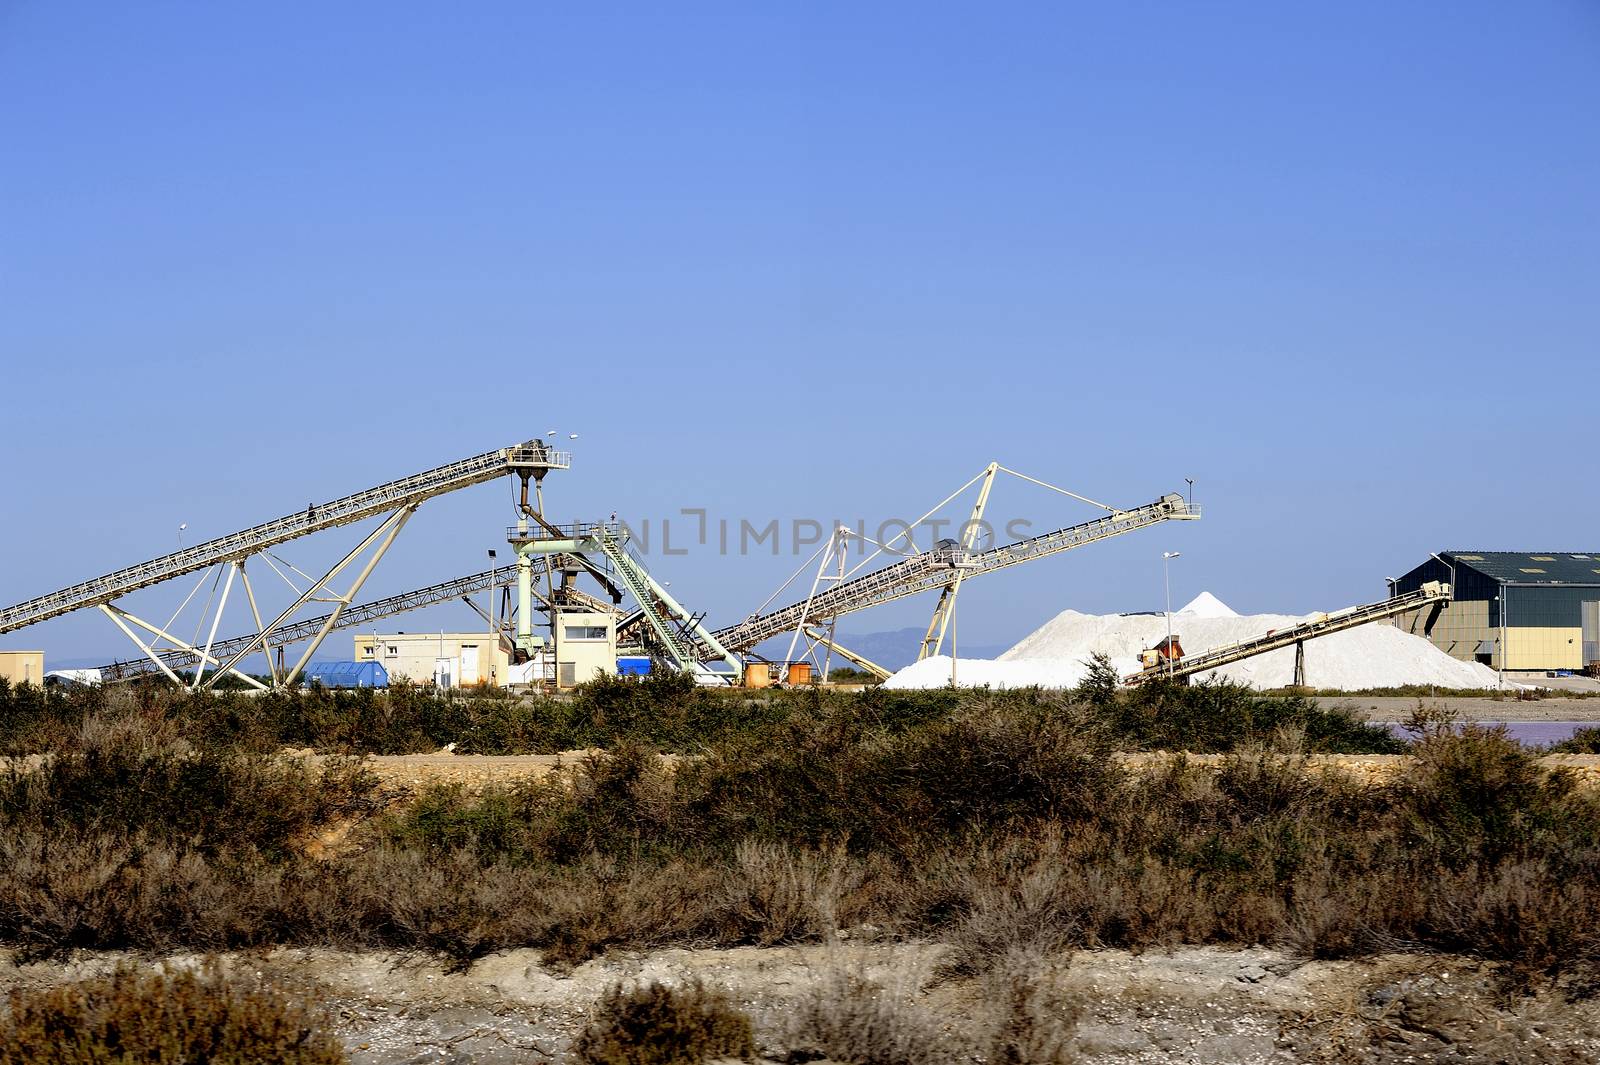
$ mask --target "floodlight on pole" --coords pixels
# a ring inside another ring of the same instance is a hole
[[[1181,556],[1181,552],[1163,552],[1163,565],[1165,594],[1167,639],[1166,637],[1165,656],[1169,678],[1173,667],[1173,644],[1170,584],[1170,561]]]
[[[487,590],[488,609],[485,616],[492,635],[490,654],[490,662],[493,663],[499,639],[499,627],[496,623],[494,615],[494,601],[496,586],[497,567],[496,565],[497,553],[495,549],[488,549],[487,553],[491,566],[491,578]]]

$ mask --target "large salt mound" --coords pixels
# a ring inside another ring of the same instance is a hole
[[[1086,672],[1085,661],[1096,652],[1107,654],[1121,674],[1136,671],[1139,652],[1166,637],[1167,621],[1163,614],[1091,615],[1067,609],[995,660],[961,660],[956,667],[960,686],[1021,687],[1027,686],[1064,687],[1075,685]],[[1480,664],[1459,661],[1438,650],[1428,641],[1380,621],[1305,642],[1305,681],[1315,688],[1350,690],[1417,684],[1449,688],[1493,688],[1496,683],[1496,672]],[[1174,614],[1171,627],[1186,653],[1192,654],[1298,624],[1307,618],[1285,615],[1239,616],[1208,594],[1194,601],[1199,610]],[[1293,684],[1294,648],[1288,647],[1244,660],[1200,675],[1196,679],[1224,678],[1266,689]],[[891,677],[885,688],[942,687],[950,682],[950,660],[943,657],[916,663]]]
[[[1208,591],[1201,593],[1178,611],[1178,615],[1192,615],[1204,617],[1238,617],[1238,614]]]

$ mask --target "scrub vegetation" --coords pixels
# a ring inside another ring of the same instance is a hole
[[[788,692],[758,699],[661,680],[604,682],[563,701],[433,697],[402,689],[388,694],[188,697],[153,688],[47,696],[31,688],[0,690],[0,728],[17,759],[0,778],[0,941],[38,957],[76,948],[207,951],[284,944],[425,949],[467,960],[505,947],[538,946],[559,967],[617,947],[801,943],[853,928],[948,943],[952,972],[996,973],[1017,956],[1050,957],[1075,947],[1269,943],[1328,958],[1405,950],[1465,952],[1502,963],[1509,979],[1587,987],[1600,970],[1600,803],[1496,729],[1420,725],[1409,768],[1379,786],[1307,769],[1311,750],[1396,750],[1389,735],[1303,700],[1263,698],[1230,686],[1121,690],[1096,671],[1077,692]],[[354,759],[298,760],[274,753],[285,742],[341,751],[404,749],[486,736],[480,750],[606,748],[538,781],[473,791],[438,786],[397,807],[382,808],[374,779]],[[1227,752],[1220,765],[1172,759],[1127,769],[1115,752],[1154,747]],[[331,825],[346,829],[336,855],[313,845]]]
[[[0,1065],[159,1065],[198,1062],[232,1063],[271,1062],[287,1065],[341,1065],[348,1060],[341,1045],[326,1032],[326,1019],[315,1010],[262,983],[227,977],[216,969],[157,971],[123,968],[111,974],[48,988],[13,992],[0,1007]]]

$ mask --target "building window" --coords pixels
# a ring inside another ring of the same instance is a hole
[[[399,653],[399,648],[395,645],[386,645],[386,657],[391,657],[389,658],[397,657]]]
[[[564,639],[571,641],[602,641],[607,639],[608,631],[606,626],[570,626],[564,626]]]

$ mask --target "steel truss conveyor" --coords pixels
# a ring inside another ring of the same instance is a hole
[[[1160,661],[1124,679],[1124,684],[1133,685],[1156,679],[1182,679],[1271,651],[1293,646],[1297,649],[1295,684],[1304,684],[1304,665],[1303,648],[1306,641],[1449,601],[1452,594],[1451,585],[1439,582],[1426,582],[1419,590],[1374,603],[1354,607],[1331,614],[1319,615],[1301,624],[1273,631],[1251,639],[1210,649],[1170,661]]]
[[[532,442],[499,449],[360,492],[221,537],[5,608],[0,610],[0,635],[75,611],[108,604],[134,591],[222,563],[237,562],[285,542],[381,514],[408,510],[431,498],[530,467],[542,469],[564,468],[571,460]]]
[[[502,567],[385,598],[345,607],[329,626],[329,632],[360,627],[375,621],[451,601],[461,600],[482,614],[474,596],[490,589],[515,589],[517,580],[515,567]],[[273,634],[275,645],[282,646],[296,644],[315,637],[332,617],[332,613],[307,618],[280,626]],[[99,670],[102,681],[120,681],[160,673],[160,666],[150,657],[101,665]],[[176,673],[193,669],[201,661],[195,652],[179,648],[162,651],[155,657]],[[225,659],[258,642],[259,632],[216,641],[210,656],[216,660]],[[606,609],[606,603],[573,589],[557,588],[557,600],[569,597],[593,609]],[[555,565],[584,566],[588,561],[574,556],[556,556]]]
[[[765,640],[807,625],[825,628],[837,617],[928,591],[941,590],[965,580],[1167,521],[1198,518],[1198,508],[1177,494],[1169,494],[1152,503],[984,551],[970,551],[954,545],[916,554],[873,572],[829,587],[804,600],[719,630],[713,634],[722,646],[734,651],[746,651]]]

